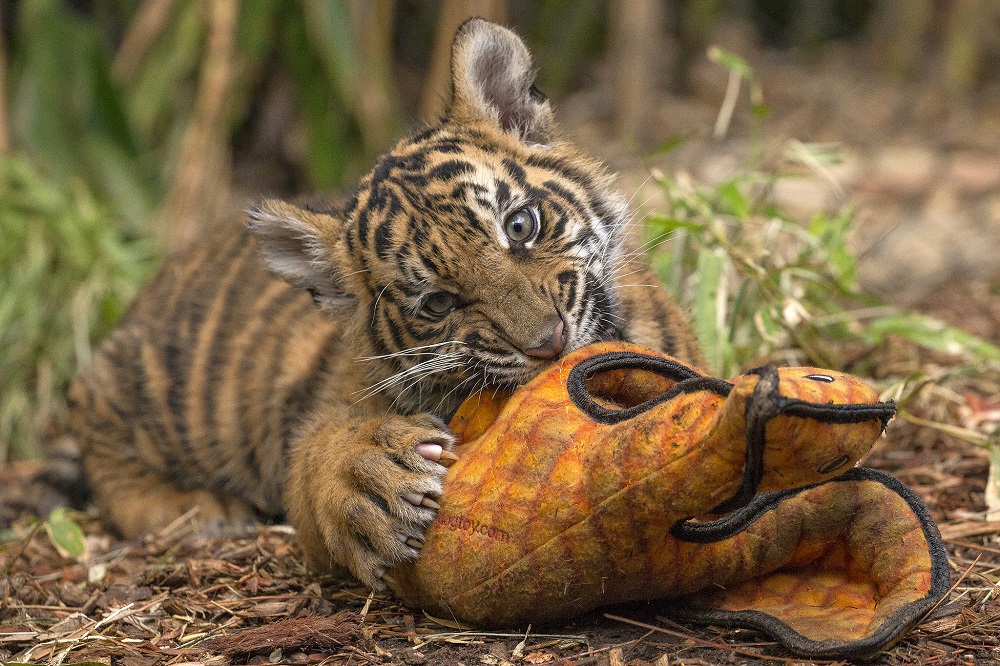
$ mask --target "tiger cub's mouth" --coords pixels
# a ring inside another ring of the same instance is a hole
[[[471,354],[462,373],[462,380],[471,380],[478,378],[480,385],[486,388],[513,390],[526,383],[551,364],[582,347],[595,342],[620,339],[621,335],[618,331],[606,327],[590,326],[581,326],[565,315],[562,315],[565,327],[564,338],[557,353],[544,358],[520,352],[514,352],[501,359],[493,357],[486,359]]]

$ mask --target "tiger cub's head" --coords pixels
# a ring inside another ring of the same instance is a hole
[[[452,104],[441,122],[403,140],[381,157],[342,207],[323,209],[267,200],[250,213],[250,230],[257,235],[270,268],[293,284],[310,290],[321,307],[341,313],[358,356],[380,357],[373,383],[385,379],[385,390],[405,409],[432,409],[448,393],[456,394],[442,407],[483,386],[517,386],[532,377],[551,359],[596,340],[621,337],[613,279],[628,208],[601,164],[581,155],[557,135],[550,104],[535,87],[530,54],[518,36],[506,28],[475,18],[459,28],[452,46]]]

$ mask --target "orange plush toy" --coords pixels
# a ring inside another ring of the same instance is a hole
[[[915,495],[891,476],[853,466],[878,437],[895,410],[856,377],[812,368],[760,368],[730,382],[709,378],[671,358],[621,343],[601,343],[573,352],[511,396],[474,395],[459,410],[451,425],[462,442],[460,457],[446,475],[442,504],[417,563],[392,570],[389,584],[402,599],[440,616],[479,626],[511,626],[566,619],[605,604],[670,597],[669,611],[681,619],[753,627],[770,633],[793,651],[806,656],[855,656],[873,653],[898,639],[939,601],[948,588],[948,567],[938,531]]]

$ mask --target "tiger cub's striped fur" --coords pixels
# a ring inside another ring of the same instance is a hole
[[[626,204],[603,169],[557,136],[548,102],[534,89],[530,56],[518,37],[506,29],[475,18],[458,30],[452,51],[453,102],[443,121],[396,144],[343,201],[299,206],[270,200],[253,209],[246,229],[224,228],[167,262],[71,389],[71,428],[83,447],[84,466],[98,501],[114,524],[127,536],[161,528],[196,507],[198,520],[209,525],[288,513],[308,557],[317,566],[345,566],[363,582],[379,588],[386,569],[418,554],[424,529],[433,518],[452,439],[443,422],[466,395],[485,386],[519,386],[558,355],[600,339],[625,339],[696,362],[700,356],[680,313],[636,256],[623,251]]]

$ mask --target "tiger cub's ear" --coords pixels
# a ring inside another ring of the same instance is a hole
[[[460,26],[453,40],[451,59],[452,81],[452,100],[448,117],[457,121],[487,121],[528,143],[545,145],[552,141],[555,128],[553,114],[549,102],[534,86],[535,75],[529,51],[518,35],[506,28],[479,18],[472,18]]]
[[[353,272],[343,246],[341,220],[331,215],[315,212],[275,199],[268,199],[253,207],[248,214],[248,229],[258,240],[263,257],[270,270],[294,286],[307,289],[320,306],[340,308],[353,304],[354,298],[342,277]]]

